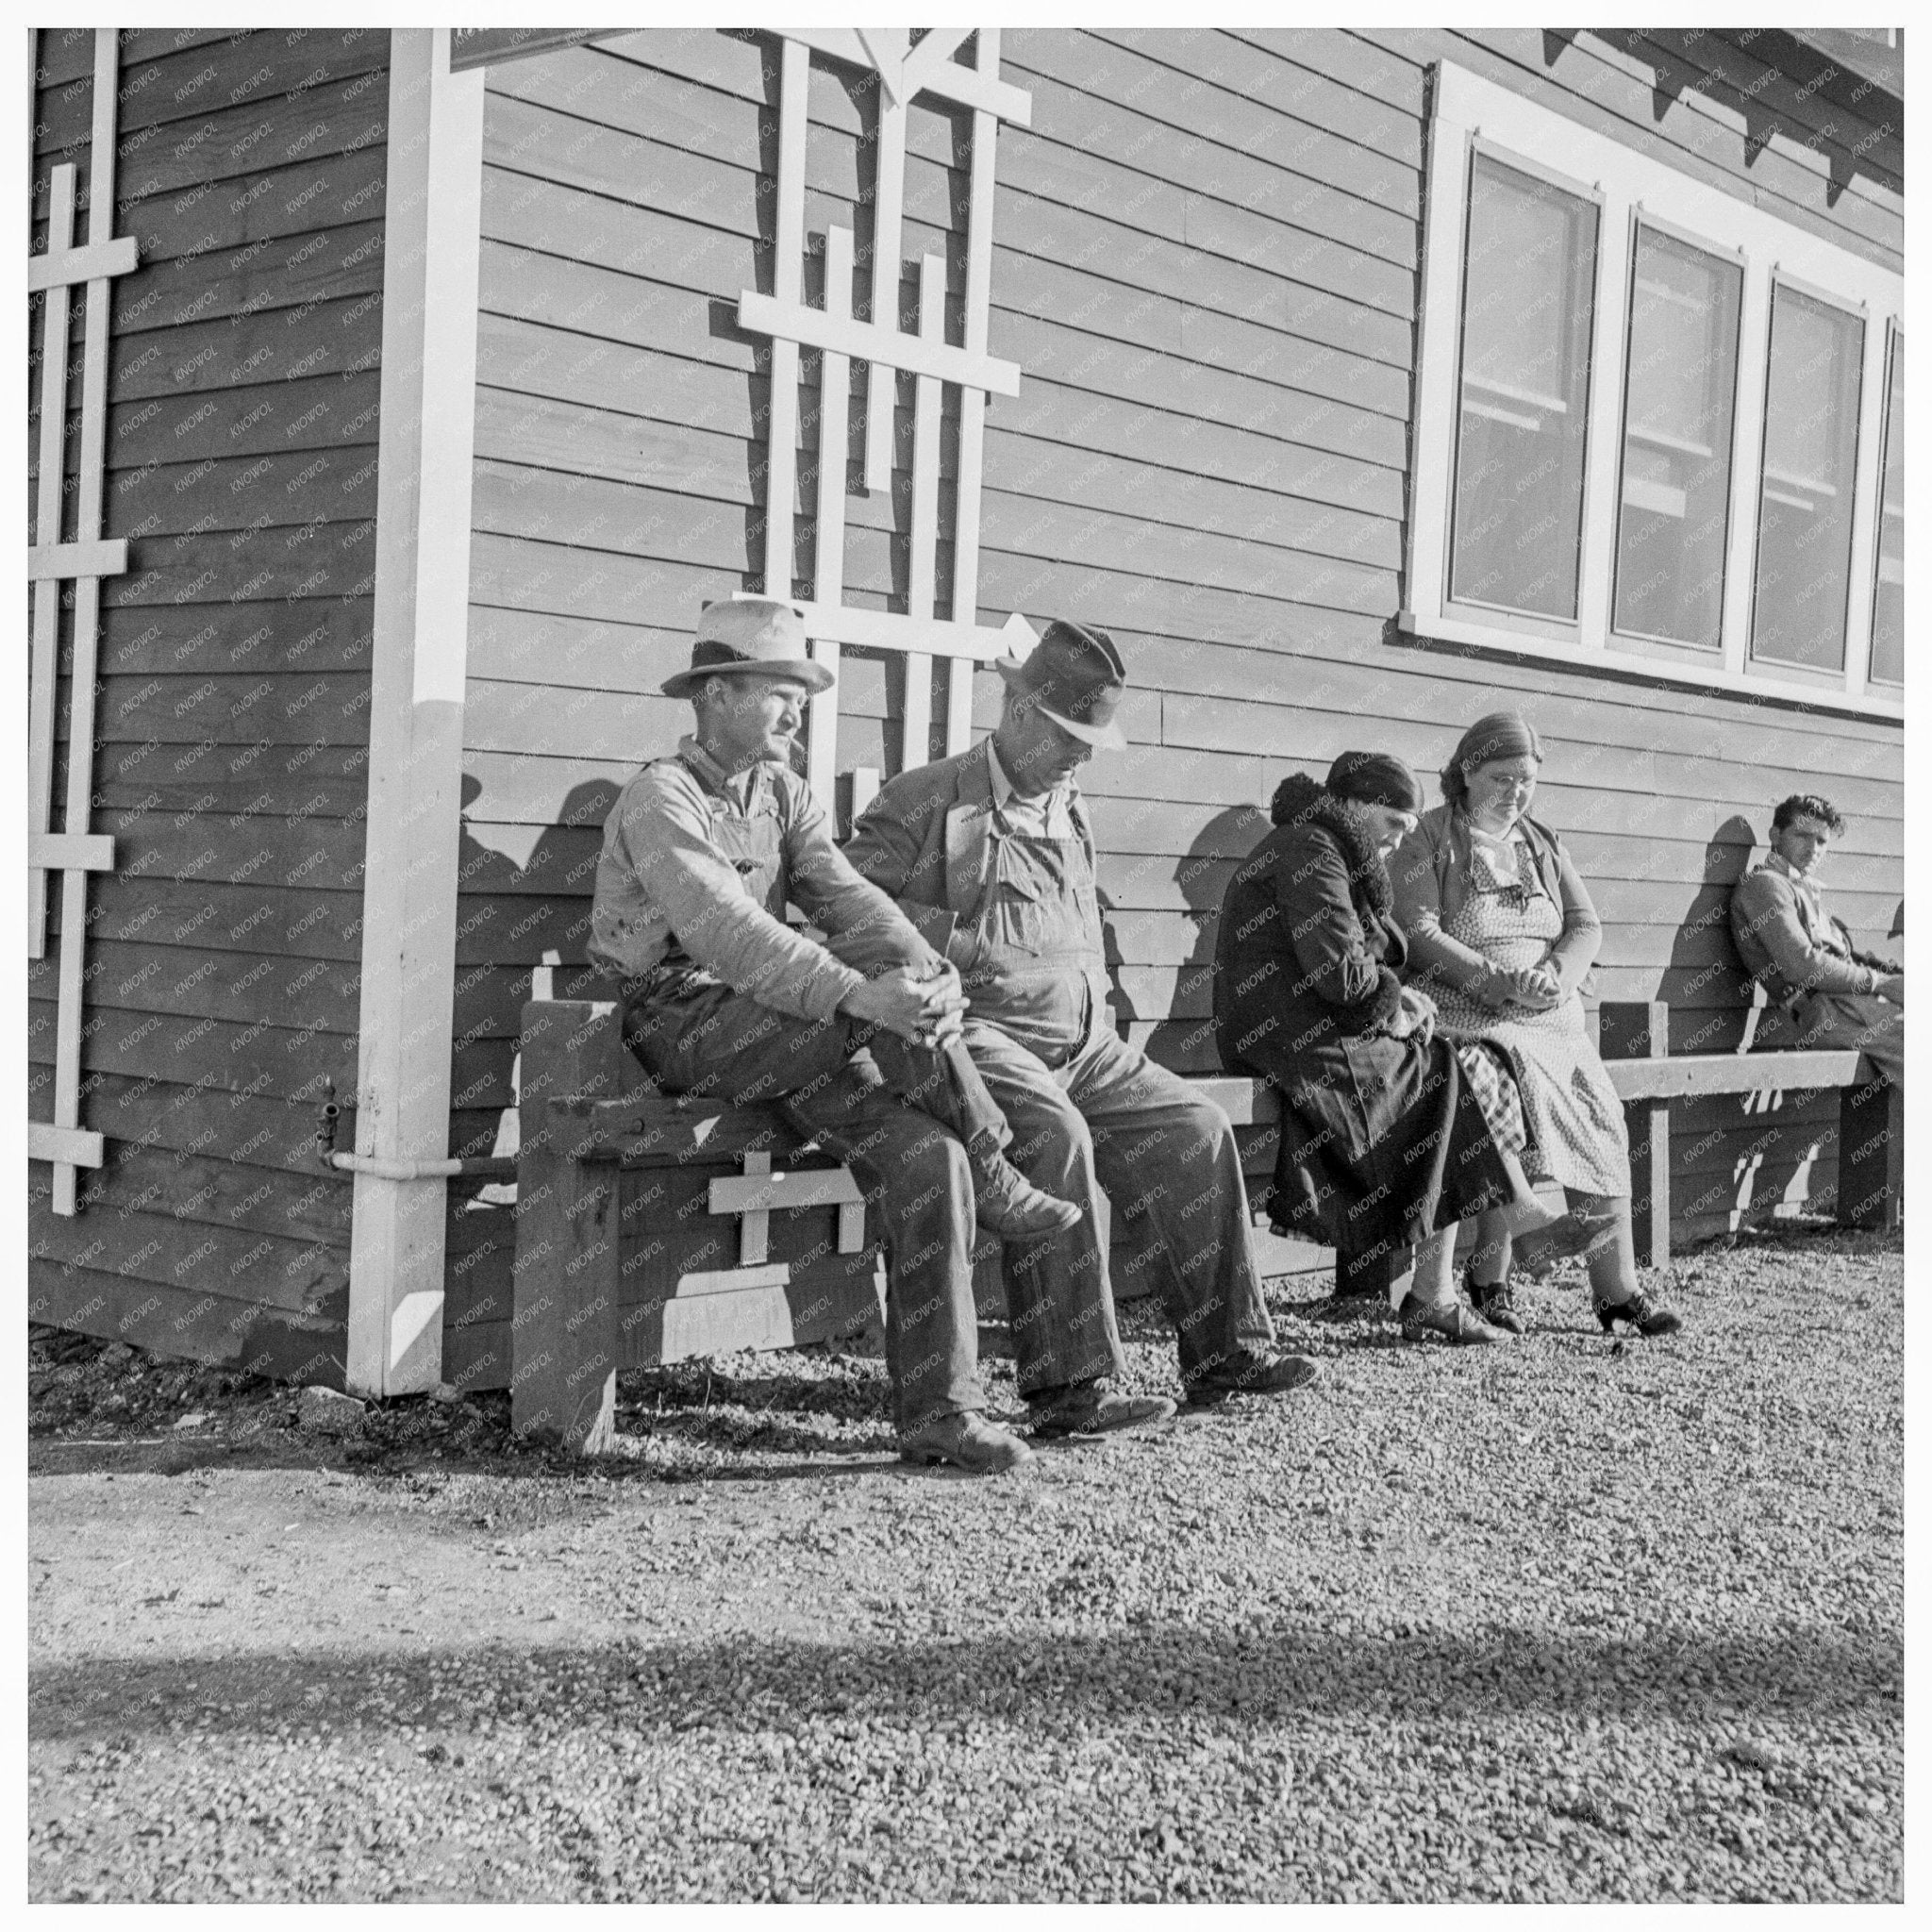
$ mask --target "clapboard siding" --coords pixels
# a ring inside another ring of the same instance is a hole
[[[142,267],[115,283],[110,309],[105,533],[130,539],[130,571],[104,584],[95,717],[93,828],[116,839],[116,871],[90,882],[81,1120],[107,1136],[107,1165],[82,1176],[78,1217],[51,1216],[46,1168],[30,1169],[32,1298],[41,1318],[311,1379],[341,1379],[351,1190],[316,1158],[317,1107],[329,1091],[352,1102],[356,1076],[381,326],[387,33],[329,31],[124,36],[115,233],[136,238]],[[35,162],[35,233],[42,235],[52,165],[77,164],[85,208],[92,39],[43,35]],[[29,971],[29,1110],[43,1118],[51,1098],[57,967],[53,954]]]
[[[1374,742],[1433,774],[1470,718],[1505,701],[1524,704],[1551,741],[1540,808],[1571,843],[1606,917],[1602,996],[1671,999],[1677,1042],[1735,1039],[1744,990],[1724,929],[1724,895],[1785,790],[1824,788],[1853,818],[1836,857],[1838,905],[1863,933],[1884,930],[1902,889],[1902,756],[1895,727],[1547,665],[1504,665],[1398,637],[1429,63],[1447,57],[1868,254],[1897,253],[1898,182],[1846,159],[1857,132],[1731,42],[1686,34],[1045,30],[1006,33],[1003,75],[1033,94],[1032,126],[1000,130],[989,349],[1022,366],[1021,393],[989,405],[980,532],[980,619],[1074,611],[1114,629],[1138,681],[1124,717],[1135,753],[1088,767],[1121,1024],[1175,1065],[1211,1066],[1209,972],[1219,898],[1281,777]],[[487,1147],[508,1101],[517,1004],[538,970],[578,988],[601,817],[636,763],[670,749],[689,714],[659,697],[702,599],[761,586],[769,345],[734,325],[739,291],[771,287],[777,60],[759,34],[667,28],[552,53],[490,74],[487,112],[456,1133]],[[1686,1109],[1684,1228],[1707,1232],[1793,1184],[1829,1195],[1836,1126],[1825,1100],[1782,1108],[1779,1140],[1731,1102]],[[855,312],[868,313],[868,85],[815,59],[808,92],[807,235],[847,224],[858,239]],[[922,104],[908,116],[904,257],[947,256],[950,339],[960,339],[961,117]],[[450,1358],[488,1377],[507,1304],[507,1217],[456,1212],[451,1223]],[[847,601],[905,608],[910,392],[901,384],[891,491],[848,496]],[[842,670],[839,764],[889,765],[897,749],[902,669],[848,653]],[[794,590],[813,579],[817,358],[803,366]],[[946,394],[941,515],[951,517],[957,401]],[[1001,687],[978,676],[974,721],[991,724]]]

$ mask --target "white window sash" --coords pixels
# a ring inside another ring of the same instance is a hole
[[[1564,664],[1593,666],[1890,717],[1903,716],[1902,694],[1868,680],[1876,562],[1888,342],[1904,317],[1901,275],[1445,61],[1436,68],[1423,254],[1415,456],[1403,628],[1418,636]],[[1584,187],[1601,206],[1577,619],[1574,625],[1454,603],[1447,598],[1469,172],[1475,146],[1531,174]],[[1619,636],[1612,631],[1612,600],[1626,376],[1629,284],[1639,219],[1714,254],[1740,259],[1743,270],[1720,650]],[[1814,675],[1749,658],[1762,458],[1771,290],[1774,276],[1865,312],[1844,672]]]

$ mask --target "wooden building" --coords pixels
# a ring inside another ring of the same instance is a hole
[[[36,1319],[373,1391],[507,1381],[512,1215],[500,1186],[409,1175],[410,1164],[514,1146],[518,1015],[526,997],[579,995],[600,822],[628,772],[672,747],[689,714],[658,695],[705,598],[772,590],[805,601],[841,682],[811,717],[811,775],[846,814],[878,779],[989,726],[1018,618],[1073,614],[1113,630],[1130,659],[1129,751],[1089,766],[1120,1024],[1172,1066],[1207,1072],[1214,911],[1280,777],[1372,745],[1432,772],[1474,715],[1519,703],[1550,743],[1539,808],[1574,853],[1607,923],[1599,996],[1669,1001],[1674,1049],[1734,1044],[1748,1008],[1723,904],[1783,793],[1822,790],[1852,821],[1832,859],[1832,902],[1861,935],[1883,936],[1903,898],[1903,90],[1901,48],[1853,31],[874,31],[41,33],[34,153],[34,491],[31,1307]],[[1837,1113],[1829,1097],[1686,1108],[1674,1143],[1679,1241],[1832,1192]],[[332,1099],[359,1174],[318,1162],[317,1111]]]

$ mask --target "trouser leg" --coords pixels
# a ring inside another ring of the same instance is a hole
[[[1188,1381],[1274,1344],[1274,1338],[1254,1258],[1246,1193],[1234,1130],[1224,1111],[1174,1074],[1109,1033],[1101,1033],[1068,1068],[1068,1097],[1089,1125],[1097,1176],[1121,1212],[1145,1211],[1165,1262],[1162,1298],[1177,1329],[1182,1376]]]
[[[1799,1008],[1803,1047],[1857,1047],[1866,1055],[1881,1076],[1896,1086],[1904,1085],[1905,1017],[1903,1009],[1874,996],[1814,994]]]
[[[706,988],[678,1000],[634,1005],[625,1015],[625,1041],[647,1071],[671,1091],[704,1094],[736,1105],[775,1101],[807,1138],[816,1137],[848,1165],[883,1229],[888,1263],[887,1347],[899,1428],[908,1430],[940,1414],[986,1407],[977,1372],[977,1327],[970,1274],[975,1212],[968,1161],[959,1141],[940,1123],[894,1096],[870,1052],[854,1053],[848,1020],[799,1021],[723,988]]]
[[[953,1135],[889,1092],[862,1055],[823,1087],[781,1103],[796,1124],[848,1164],[869,1208],[883,1222],[888,1278],[885,1342],[899,1430],[905,1434],[943,1414],[985,1409],[986,1396],[977,1374],[977,1317],[972,1291],[972,1250],[974,1235],[974,1191],[965,1151]]]
[[[1125,1368],[1116,1328],[1106,1251],[1107,1208],[1094,1169],[1092,1141],[1086,1124],[1062,1091],[1059,1079],[1038,1057],[992,1027],[969,1022],[966,1039],[976,1065],[1013,1133],[1007,1156],[1035,1186],[1080,1207],[1083,1218],[1072,1228],[1036,1241],[1006,1244],[1004,1273],[1022,1395],[1121,1373]]]

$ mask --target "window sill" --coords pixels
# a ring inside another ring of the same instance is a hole
[[[1856,696],[1825,685],[1781,679],[1760,669],[1743,675],[1716,665],[1699,666],[1613,648],[1593,648],[1578,643],[1550,641],[1522,632],[1448,616],[1424,618],[1407,608],[1396,613],[1398,631],[1420,643],[1439,643],[1584,673],[1607,673],[1653,686],[1708,691],[1760,703],[1773,703],[1898,723],[1905,717],[1903,693],[1895,688],[1870,691]]]

